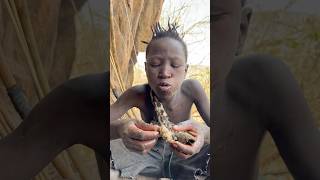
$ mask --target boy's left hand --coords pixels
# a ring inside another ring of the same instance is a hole
[[[174,126],[173,129],[177,131],[189,131],[195,138],[196,139],[194,143],[191,145],[184,144],[178,141],[171,141],[170,144],[172,149],[175,153],[178,156],[184,159],[186,159],[196,154],[200,151],[204,144],[204,133],[201,129],[201,126],[203,125],[190,121],[185,121],[183,124]]]

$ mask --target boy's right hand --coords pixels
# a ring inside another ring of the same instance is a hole
[[[130,120],[120,125],[118,130],[119,134],[122,139],[124,144],[129,150],[144,154],[145,154],[151,150],[156,143],[159,136],[159,131],[160,127],[159,126],[146,123],[140,120]]]

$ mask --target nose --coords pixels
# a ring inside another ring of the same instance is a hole
[[[170,65],[165,64],[164,63],[160,69],[158,76],[158,77],[163,79],[167,78],[171,78],[172,76],[172,72],[170,66]]]

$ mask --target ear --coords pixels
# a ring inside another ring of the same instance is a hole
[[[237,55],[241,54],[242,51],[244,46],[248,31],[251,18],[252,14],[252,8],[250,7],[244,7],[241,12],[241,19],[240,28],[240,32],[238,40],[238,47],[236,52],[236,56]]]
[[[187,73],[189,66],[190,65],[186,64],[185,71],[185,73]]]
[[[144,67],[146,73],[147,71],[148,66],[147,68],[147,62],[144,62]]]

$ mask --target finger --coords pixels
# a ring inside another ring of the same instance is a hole
[[[145,131],[135,126],[130,126],[128,129],[128,137],[133,138],[131,139],[141,140],[141,141],[157,139],[159,136],[159,132],[157,131]]]
[[[197,132],[197,129],[191,124],[184,124],[182,125],[177,125],[173,126],[173,129],[177,131],[190,131]]]
[[[141,150],[139,149],[142,149],[136,146],[138,145],[131,143],[130,138],[122,138],[123,143],[126,147],[128,150],[135,152],[141,152]]]
[[[145,150],[150,151],[155,145],[157,141],[157,139],[153,139],[155,140],[143,141],[142,143],[144,144]]]
[[[193,155],[195,152],[194,147],[189,145],[186,145],[177,141],[171,144],[171,145],[173,148],[174,149],[178,151],[179,152],[181,152],[188,155]]]
[[[134,150],[140,152],[147,152],[152,149],[155,144],[156,144],[156,140],[140,141],[135,140],[130,138],[124,138],[123,141],[126,146],[127,148],[128,146],[128,149]]]
[[[188,131],[188,133],[195,137],[197,137],[198,134],[196,132],[192,131]]]
[[[141,129],[145,131],[159,131],[160,129],[161,128],[157,125],[150,124],[143,122],[136,122],[136,126]]]
[[[192,156],[193,155],[184,154],[183,152],[179,152],[177,149],[173,148],[172,151],[179,157],[183,159],[186,159]]]

